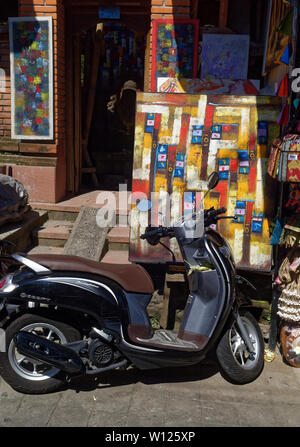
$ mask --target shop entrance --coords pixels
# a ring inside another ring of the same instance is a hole
[[[117,190],[120,183],[126,183],[131,189],[131,181],[133,161],[134,131],[136,95],[137,90],[143,90],[144,80],[145,35],[133,30],[121,23],[106,22],[97,25],[96,36],[93,47],[90,43],[93,39],[94,29],[89,30],[84,37],[82,56],[82,83],[83,101],[82,106],[87,142],[87,150],[95,167],[100,189]],[[86,187],[93,187],[93,178],[87,173],[82,176],[82,185]]]
[[[150,26],[150,12],[142,4],[138,7],[121,6],[120,20],[97,19],[99,11],[82,7],[79,11],[72,6],[74,0],[70,0],[70,7],[66,12],[67,21],[66,28],[66,81],[67,121],[66,126],[67,140],[66,155],[68,190],[73,193],[95,189],[108,190],[119,190],[119,184],[127,184],[130,191],[133,161],[136,91],[144,89],[144,79],[147,39]]]

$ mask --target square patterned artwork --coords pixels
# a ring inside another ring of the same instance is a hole
[[[281,109],[281,98],[262,96],[243,96],[137,93],[137,106],[132,190],[135,198],[142,194],[152,200],[153,208],[164,212],[165,193],[172,195],[170,210],[171,222],[180,216],[193,210],[198,209],[202,195],[207,189],[207,180],[210,173],[215,170],[219,172],[220,181],[216,188],[205,197],[204,207],[227,207],[227,216],[236,216],[237,220],[226,219],[218,222],[216,229],[223,234],[231,246],[238,267],[266,271],[270,271],[272,250],[269,234],[269,218],[273,218],[276,196],[273,189],[272,179],[267,174],[268,155],[272,141],[280,133],[276,123]],[[131,212],[130,260],[136,262],[155,263],[171,261],[170,253],[159,245],[154,247],[139,238],[149,221],[149,212],[139,211],[133,204]],[[180,263],[179,249],[175,239],[164,240],[175,253]],[[157,211],[156,225],[162,223]]]
[[[159,19],[153,21],[152,50],[152,67],[151,90],[157,92],[157,77],[192,78],[197,77],[198,49],[198,30],[199,24],[198,20],[181,20]]]
[[[9,18],[11,67],[12,105],[12,138],[17,139],[53,139],[53,90],[52,55],[52,17],[21,17],[23,18]]]

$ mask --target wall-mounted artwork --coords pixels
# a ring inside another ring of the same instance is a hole
[[[221,94],[244,95],[259,95],[259,88],[260,80],[241,80],[219,79],[188,79],[166,78],[158,78],[157,83],[157,91],[167,93],[179,93],[202,94]]]
[[[17,139],[28,139],[32,140],[37,139],[53,139],[53,66],[52,59],[53,55],[52,46],[52,17],[18,17],[20,18],[9,18],[11,67],[12,129],[12,138]]]
[[[137,93],[137,106],[132,190],[137,198],[142,192],[148,199],[152,199],[153,208],[163,211],[167,192],[171,195],[170,208],[171,222],[186,213],[198,208],[202,195],[207,189],[207,180],[210,173],[215,170],[219,171],[220,181],[217,187],[207,195],[204,203],[205,207],[226,207],[228,216],[238,216],[237,220],[226,219],[218,222],[216,229],[224,235],[231,245],[238,267],[269,271],[271,267],[271,256],[272,252],[269,235],[269,220],[273,215],[276,196],[272,185],[267,182],[274,182],[267,174],[268,155],[272,141],[280,133],[276,122],[281,110],[281,101],[278,97],[173,94],[153,93]],[[149,212],[140,210],[133,204],[131,214],[130,261],[153,263],[172,261],[171,255],[161,246],[152,247],[140,238],[149,221]],[[177,242],[173,238],[168,243],[180,262],[180,255]],[[157,224],[162,223],[159,211],[156,218]]]
[[[203,34],[202,50],[201,57],[201,78],[233,79],[236,80],[247,79],[249,51],[249,35],[219,34]]]
[[[158,19],[153,21],[152,46],[152,64],[151,87],[151,91],[157,91],[157,77],[190,78],[197,77],[199,20],[184,20]]]

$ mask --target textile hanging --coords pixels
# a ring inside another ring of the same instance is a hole
[[[271,177],[275,178],[280,181],[286,182],[300,182],[300,136],[295,134],[289,134],[281,139],[277,138],[273,141],[269,158],[268,167],[268,172]]]
[[[281,0],[272,0],[272,8],[270,22],[270,26],[267,45],[266,58],[265,69],[265,73],[269,73],[271,70],[277,66],[280,59],[285,49],[288,44],[292,28],[291,27],[291,21],[292,7],[285,3]]]
[[[281,292],[278,302],[278,315],[282,321],[282,326],[280,332],[280,339],[283,356],[288,363],[295,367],[300,367],[300,248],[294,248],[283,261],[281,265],[275,282]]]
[[[278,315],[284,320],[288,322],[300,322],[300,249],[297,247],[292,249],[283,261],[279,269],[277,279],[276,277],[275,283],[281,292],[278,302]],[[300,239],[300,232],[299,237]]]

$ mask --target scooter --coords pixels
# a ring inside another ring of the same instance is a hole
[[[247,281],[237,275],[231,250],[225,239],[210,227],[225,217],[226,208],[217,209],[211,208],[201,212],[203,232],[191,238],[191,229],[199,217],[195,212],[189,221],[184,220],[175,226],[147,227],[141,238],[155,246],[163,238],[176,238],[185,264],[189,293],[182,322],[178,331],[153,329],[146,309],[154,292],[153,282],[148,272],[139,264],[108,264],[65,255],[11,255],[21,266],[15,273],[6,276],[0,283],[0,375],[11,387],[22,393],[37,394],[53,392],[75,376],[100,374],[107,371],[132,365],[141,370],[197,364],[210,353],[215,353],[222,373],[227,380],[239,384],[249,383],[260,375],[264,362],[264,342],[258,323],[247,307],[243,308],[239,290],[240,284],[247,286]],[[219,180],[218,173],[212,173],[208,180],[208,192],[215,187]]]
[[[9,253],[11,251],[12,247],[15,247],[15,244],[9,241],[4,240],[0,240],[0,279],[11,272],[13,272],[17,267],[18,266],[18,262],[13,259]]]

